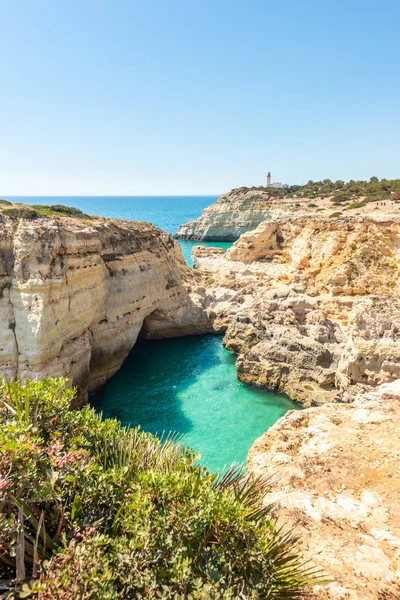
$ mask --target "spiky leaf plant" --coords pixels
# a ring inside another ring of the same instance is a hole
[[[79,410],[69,410],[75,393],[60,379],[47,379],[40,382],[0,382],[0,576],[10,597],[37,597],[43,600],[76,598],[106,600],[138,598],[226,599],[235,598],[299,598],[307,595],[308,586],[316,580],[316,573],[301,562],[297,537],[292,532],[278,527],[269,508],[262,505],[262,498],[271,481],[251,480],[236,466],[220,477],[196,464],[196,454],[173,438],[161,440],[137,429],[125,429],[115,420],[102,420],[89,406]]]

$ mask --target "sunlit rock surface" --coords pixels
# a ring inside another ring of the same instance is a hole
[[[356,200],[363,200],[363,197],[353,198],[352,212],[348,213],[346,207],[333,205],[330,197],[324,194],[320,197],[310,199],[302,196],[282,194],[283,190],[271,190],[270,188],[256,187],[250,188],[242,187],[233,190],[220,196],[217,201],[205,209],[200,217],[179,227],[176,237],[180,239],[218,241],[235,241],[243,234],[254,229],[263,221],[280,218],[284,216],[299,216],[317,218],[324,214],[326,218],[334,213],[338,215],[359,214],[385,218],[389,214],[394,217],[400,216],[400,203],[391,201],[385,202],[370,202],[364,205]],[[358,203],[357,212],[353,209]]]
[[[221,321],[226,329],[224,345],[237,355],[237,375],[243,381],[284,391],[308,408],[304,411],[289,412],[255,442],[248,455],[249,472],[254,476],[276,474],[275,491],[264,499],[266,503],[275,502],[276,511],[282,522],[294,527],[303,541],[304,556],[334,580],[330,585],[315,587],[314,598],[321,600],[397,600],[400,596],[400,518],[399,514],[400,343],[399,267],[400,223],[398,218],[383,215],[337,218],[307,217],[303,215],[270,219],[242,236],[225,255],[218,249],[196,247],[193,251],[194,265],[207,286],[208,303],[205,307],[214,322]]]
[[[143,326],[143,334],[152,337],[164,337],[209,331],[210,327],[206,313],[196,299],[192,299],[182,283],[188,270],[183,261],[179,245],[166,233],[148,224],[120,220],[58,217],[53,219],[11,219],[1,216],[2,235],[0,245],[0,284],[2,292],[0,302],[1,345],[0,350],[0,373],[8,377],[24,377],[65,376],[80,387],[81,395],[101,385],[117,371],[134,344]]]
[[[244,381],[282,390],[306,406],[332,401],[348,401],[361,390],[394,380],[400,376],[400,343],[399,260],[400,220],[381,217],[350,217],[335,219],[300,217],[284,217],[261,223],[255,230],[244,234],[224,255],[219,249],[195,247],[193,251],[194,264],[207,283],[208,311],[211,319],[226,326],[224,345],[238,355],[237,364],[238,377]],[[230,299],[221,302],[217,298]]]
[[[398,432],[400,427],[400,379],[368,393],[358,394],[352,404],[330,404],[297,412],[291,410],[254,443],[248,455],[249,472],[256,476],[274,473],[276,477],[274,493],[266,495],[265,503],[275,502],[276,510],[283,522],[293,526],[302,537],[304,557],[324,570],[334,581],[328,586],[315,588],[315,598],[322,599],[376,600],[381,599],[394,600],[400,597],[400,515],[399,511],[400,481],[399,467],[400,451]]]
[[[266,190],[239,188],[223,195],[213,204],[205,209],[199,218],[180,226],[176,235],[178,239],[221,241],[236,241],[243,232],[253,229],[264,220],[281,211],[275,197],[273,199]]]

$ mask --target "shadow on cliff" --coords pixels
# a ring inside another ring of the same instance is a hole
[[[124,425],[140,425],[143,430],[160,435],[175,432],[185,436],[193,427],[191,419],[186,416],[183,409],[183,400],[193,402],[202,401],[193,395],[190,399],[191,390],[198,378],[215,365],[216,358],[211,355],[208,336],[189,336],[187,337],[158,340],[147,340],[139,339],[117,374],[98,392],[91,399],[91,404],[106,417],[117,418]]]

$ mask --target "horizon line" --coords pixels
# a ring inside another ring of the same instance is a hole
[[[24,194],[0,194],[0,199],[5,197],[16,198],[35,198],[70,197],[98,197],[102,198],[115,197],[124,197],[128,198],[133,197],[189,197],[209,197],[218,196],[222,193],[214,194],[129,194],[117,194],[113,195],[109,194],[105,195],[101,194],[37,194],[30,195]]]

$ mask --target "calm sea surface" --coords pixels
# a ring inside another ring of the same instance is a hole
[[[201,455],[201,459],[210,470],[222,470],[234,462],[244,462],[248,451],[255,439],[265,431],[290,409],[298,409],[297,405],[284,396],[247,386],[236,380],[235,358],[222,347],[221,338],[209,335],[157,341],[141,341],[137,343],[120,370],[92,400],[92,404],[107,417],[117,417],[124,425],[139,425],[145,430],[157,434],[170,431],[181,433],[184,443],[196,449]],[[180,224],[198,217],[203,209],[216,200],[218,196],[186,197],[75,197],[5,197],[5,199],[32,204],[64,204],[78,208],[89,214],[128,219],[147,221],[173,234]],[[186,261],[191,264],[190,254],[192,246],[200,243],[182,241],[182,246]],[[228,248],[230,243],[201,243]]]

